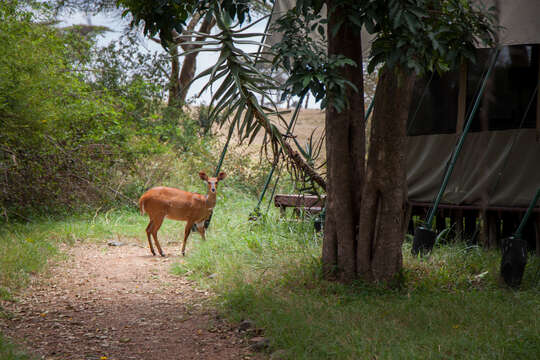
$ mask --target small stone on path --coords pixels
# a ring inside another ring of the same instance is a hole
[[[119,241],[112,240],[107,243],[108,246],[114,246],[112,247],[119,246],[124,246],[125,244],[123,242]]]

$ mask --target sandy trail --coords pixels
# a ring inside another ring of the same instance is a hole
[[[170,266],[178,257],[149,257],[149,250],[138,245],[130,244],[118,247],[111,247],[104,244],[81,244],[66,249],[67,260],[54,263],[47,275],[33,280],[31,285],[13,302],[0,303],[9,317],[0,320],[0,331],[42,359],[90,359],[111,360],[134,359],[250,359],[261,357],[249,351],[247,341],[231,326],[219,318],[208,303],[209,293],[196,288],[195,284],[184,278],[170,274]],[[180,249],[169,244],[167,248],[168,254],[178,254]]]

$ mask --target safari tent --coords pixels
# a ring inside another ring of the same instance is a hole
[[[498,245],[499,239],[513,233],[540,184],[540,94],[538,90],[540,66],[540,0],[476,0],[487,9],[494,5],[497,23],[500,27],[497,33],[500,52],[481,99],[480,104],[437,212],[436,225],[439,231],[451,225],[456,233],[473,242],[480,242],[488,246]],[[448,163],[477,94],[478,89],[494,49],[477,48],[477,63],[467,63],[442,76],[435,74],[419,79],[415,86],[408,124],[408,202],[414,219],[424,219],[438,192]],[[529,239],[529,247],[540,251],[540,208],[536,207],[524,231],[524,237]],[[271,22],[295,5],[295,0],[276,0]],[[364,52],[368,56],[370,36],[362,33]],[[280,34],[273,33],[265,40],[270,45],[281,40]],[[415,228],[411,222],[411,232]]]
[[[512,234],[540,184],[540,93],[538,89],[540,81],[540,20],[536,17],[540,12],[540,1],[532,0],[492,1],[495,6],[498,23],[501,27],[497,34],[500,50],[494,69],[481,96],[480,104],[439,207],[437,226],[439,230],[448,225],[448,217],[458,233],[462,233],[470,240],[483,242],[488,245],[496,245],[499,238]],[[417,81],[409,118],[408,131],[408,198],[414,214],[423,215],[431,205],[439,189],[446,166],[463,128],[466,117],[470,110],[493,49],[477,49],[477,60],[475,64],[467,63],[441,77],[436,74]],[[535,214],[528,223],[525,232],[525,238],[530,239],[529,247],[539,250],[540,238],[540,209],[536,206]]]

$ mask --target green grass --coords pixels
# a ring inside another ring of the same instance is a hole
[[[178,274],[188,275],[214,290],[216,306],[233,321],[249,319],[255,322],[271,340],[271,351],[284,349],[289,359],[401,359],[503,359],[507,358],[536,359],[540,353],[540,259],[531,255],[521,290],[513,291],[500,284],[497,274],[500,256],[497,252],[461,245],[437,246],[432,256],[424,260],[410,256],[410,243],[404,244],[404,266],[402,288],[395,290],[359,283],[344,285],[323,280],[320,271],[321,236],[314,232],[311,222],[280,221],[276,210],[255,222],[247,220],[255,205],[253,197],[222,186],[218,199],[218,203],[205,243],[197,233],[191,236],[185,261],[174,265],[172,271]],[[73,244],[80,241],[103,242],[113,238],[146,245],[144,229],[148,220],[133,210],[119,209],[107,212],[54,220],[45,219],[29,224],[4,224],[0,231],[0,296],[7,300],[33,274],[44,270],[48,259],[59,255],[58,244]],[[165,248],[168,241],[179,241],[183,233],[183,223],[167,220],[160,231],[160,238]],[[0,359],[22,359],[10,344],[0,338]]]
[[[498,275],[500,256],[497,252],[457,244],[437,247],[432,256],[425,260],[410,256],[410,244],[404,244],[403,286],[399,291],[360,283],[345,286],[323,280],[320,273],[321,237],[314,233],[310,222],[300,223],[279,220],[275,211],[266,220],[254,223],[246,220],[255,203],[243,198],[231,198],[219,206],[213,220],[209,241],[199,244],[188,255],[185,263],[175,265],[173,271],[179,274],[189,274],[217,292],[216,305],[234,321],[249,319],[256,323],[272,341],[271,350],[285,349],[290,359],[360,359],[366,358],[389,359],[504,359],[509,358],[536,359],[540,353],[540,259],[531,256],[520,291],[510,290],[500,283]]]
[[[5,340],[0,333],[0,359],[5,360],[28,360],[33,359],[22,352],[19,348]]]

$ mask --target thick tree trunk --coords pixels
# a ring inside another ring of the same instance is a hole
[[[390,281],[398,274],[402,266],[402,244],[406,227],[402,225],[407,193],[406,184],[406,127],[415,75],[406,75],[395,70],[382,68],[377,89],[364,186],[362,194],[362,201],[359,219],[357,255],[357,272],[360,277],[369,281]]]
[[[341,54],[357,62],[357,67],[347,66],[341,71],[341,75],[354,84],[358,88],[358,93],[349,88],[346,95],[349,100],[349,107],[341,112],[337,112],[332,105],[332,94],[329,94],[329,102],[326,114],[327,188],[326,212],[322,259],[324,273],[331,278],[336,278],[342,281],[349,281],[356,278],[356,236],[362,185],[363,181],[365,150],[365,133],[363,87],[362,52],[360,31],[348,26],[345,21],[334,37],[329,37],[328,46],[328,55]],[[334,12],[330,13],[328,26],[330,30],[346,16],[346,10],[339,8]],[[332,1],[327,1],[328,8],[332,8]]]

